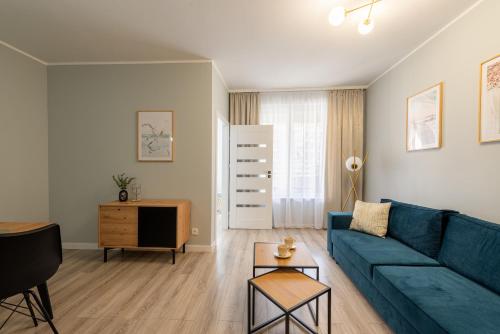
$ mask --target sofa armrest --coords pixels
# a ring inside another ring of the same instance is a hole
[[[328,217],[328,221],[327,240],[327,249],[332,257],[332,236],[331,234],[333,230],[340,229],[349,229],[352,219],[352,212],[339,212],[331,211],[327,213]]]

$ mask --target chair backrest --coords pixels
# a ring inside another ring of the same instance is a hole
[[[45,282],[56,273],[62,261],[62,251],[59,225],[53,224],[34,230],[25,232],[8,234],[0,234],[0,266],[1,270],[0,279],[0,299],[6,298],[36,286]]]

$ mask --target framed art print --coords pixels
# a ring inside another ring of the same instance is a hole
[[[500,141],[500,55],[498,55],[482,63],[480,69],[480,86],[479,109],[479,139],[480,143],[489,142]]]
[[[173,160],[174,148],[174,111],[138,111],[137,116],[137,155],[139,161],[157,161],[172,162]]]
[[[443,83],[439,83],[407,99],[406,143],[407,151],[414,151],[441,148],[442,111],[443,89]]]

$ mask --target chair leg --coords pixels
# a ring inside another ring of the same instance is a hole
[[[39,326],[34,312],[33,309],[30,298],[29,293],[25,291],[24,293],[23,291],[23,295],[28,308],[32,319],[35,327]]]
[[[36,303],[41,311],[43,316],[48,323],[52,330],[54,334],[58,334],[58,332],[53,323],[50,317],[39,299],[33,291],[29,290],[28,292],[32,295]]]
[[[13,310],[11,308],[11,313],[9,315],[5,320],[0,326],[0,330],[4,327],[9,320],[14,314],[16,311],[17,313],[17,309],[20,305],[24,299],[24,298],[20,300],[17,305],[16,304]],[[4,302],[6,300],[4,299],[0,302]]]
[[[53,315],[51,303],[49,294],[48,289],[47,282],[45,282],[37,286],[37,289],[42,303],[50,318],[51,319],[53,319]]]

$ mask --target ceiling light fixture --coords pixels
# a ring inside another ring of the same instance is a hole
[[[349,14],[364,8],[370,6],[369,12],[367,18],[360,22],[358,26],[358,30],[360,34],[365,35],[369,33],[373,30],[374,26],[374,19],[371,17],[374,4],[375,4],[383,0],[371,0],[370,2],[352,9],[346,9],[341,6],[335,7],[330,11],[328,19],[330,24],[333,26],[339,26],[343,23],[345,19]]]

